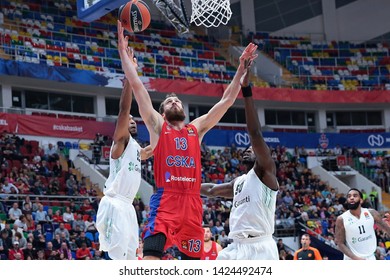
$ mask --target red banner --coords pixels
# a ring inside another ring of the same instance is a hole
[[[86,120],[66,119],[50,117],[26,115],[19,115],[0,113],[0,131],[6,131],[12,133],[24,134],[27,135],[48,136],[64,138],[89,139],[94,139],[97,133],[104,135],[113,135],[115,127],[115,123],[107,122],[99,122],[91,120]]]
[[[0,113],[0,132],[8,132],[12,133],[15,132],[17,124],[17,122],[16,118],[13,118],[14,115],[12,115],[4,113]],[[17,116],[16,114],[15,116]]]
[[[380,90],[374,91],[333,91],[327,90],[323,91],[313,90],[301,90],[285,88],[259,88],[255,87],[252,89],[254,99],[285,102],[321,103],[390,103],[390,96],[389,91]],[[215,97],[221,97],[228,84],[224,84],[206,83],[197,81],[175,80],[161,79],[155,78],[144,82],[148,90],[160,92],[165,94],[173,92],[177,94],[193,95]],[[240,93],[240,98],[242,98]]]

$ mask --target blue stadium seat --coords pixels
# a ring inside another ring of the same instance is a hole
[[[91,232],[86,232],[85,235],[88,239],[90,239],[91,242],[94,242],[95,241],[94,236]]]
[[[52,241],[53,237],[53,233],[49,232],[46,232],[45,237],[46,242]]]
[[[43,229],[44,233],[51,233],[53,232],[53,228],[51,224],[47,223],[45,224],[43,224]]]

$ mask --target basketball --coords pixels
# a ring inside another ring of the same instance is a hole
[[[123,27],[128,31],[132,33],[144,31],[149,25],[151,20],[151,16],[149,8],[146,3],[140,0],[133,0],[123,5],[119,8],[118,17],[121,22]]]

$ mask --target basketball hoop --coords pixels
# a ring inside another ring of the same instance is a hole
[[[191,22],[195,23],[198,26],[203,25],[208,28],[211,27],[218,27],[221,23],[225,26],[230,19],[232,15],[231,9],[230,8],[230,4],[229,0],[191,0],[192,4],[192,9]]]

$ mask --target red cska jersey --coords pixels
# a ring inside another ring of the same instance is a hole
[[[217,256],[218,256],[217,243],[213,241],[212,240],[212,245],[211,249],[207,252],[203,251],[203,253],[201,257],[201,260],[216,260]]]
[[[201,156],[198,133],[194,125],[188,124],[179,131],[170,127],[166,122],[164,122],[158,143],[154,150],[154,167],[156,186],[158,188],[164,188],[164,191],[170,191],[186,193],[200,194],[201,176]]]

